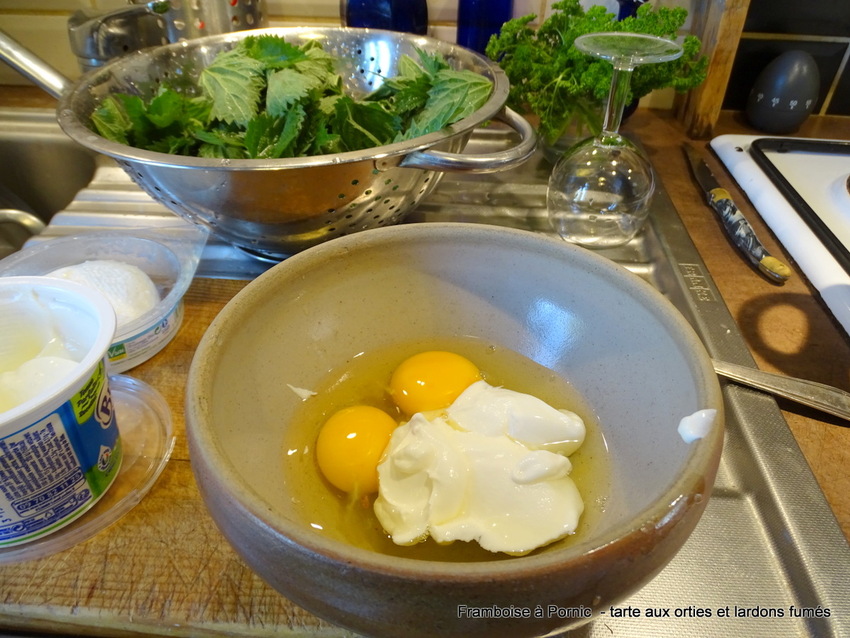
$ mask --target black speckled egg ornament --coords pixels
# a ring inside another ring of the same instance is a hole
[[[790,50],[780,55],[769,63],[759,75],[748,97],[746,112],[750,123],[758,130],[772,134],[785,134],[795,132],[814,109],[819,93],[820,81],[817,63],[809,53],[799,50]]]

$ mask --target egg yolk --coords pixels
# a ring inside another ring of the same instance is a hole
[[[477,366],[463,356],[454,353],[442,351],[427,351],[412,356],[401,363],[393,372],[390,382],[390,393],[397,406],[408,415],[426,411],[443,409],[447,407],[471,384],[481,379],[481,374]]]
[[[316,445],[316,457],[319,468],[326,479],[337,488],[345,492],[361,495],[377,492],[378,488],[377,466],[397,424],[391,416],[382,410],[371,406],[359,405],[342,409],[331,416],[320,430]]]

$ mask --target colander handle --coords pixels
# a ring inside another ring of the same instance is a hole
[[[42,60],[1,29],[0,30],[0,59],[55,98],[59,98],[64,92],[72,86],[71,80]]]
[[[490,173],[506,170],[520,165],[531,156],[537,146],[537,138],[533,128],[526,119],[509,108],[505,107],[494,118],[506,123],[520,135],[520,140],[517,145],[505,151],[477,155],[467,154],[459,154],[428,150],[415,152],[406,155],[398,165],[402,167],[430,170],[478,173]]]

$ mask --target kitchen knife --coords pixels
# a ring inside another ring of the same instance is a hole
[[[702,156],[692,147],[685,144],[684,148],[692,169],[693,175],[706,194],[708,204],[719,216],[727,234],[733,242],[761,272],[774,281],[782,283],[790,277],[791,271],[789,267],[768,253],[757,237],[749,223],[733,201],[728,191],[719,184]]]

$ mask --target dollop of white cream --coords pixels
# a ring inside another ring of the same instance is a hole
[[[154,308],[161,299],[155,285],[149,276],[137,266],[115,260],[90,260],[79,264],[64,267],[50,272],[47,276],[69,280],[76,282],[99,291],[108,299],[116,313],[117,325],[119,329]]]
[[[14,313],[4,318],[3,332],[0,338],[0,413],[13,409],[29,400],[49,391],[52,386],[63,381],[72,374],[79,361],[80,353],[75,354],[63,340],[49,313],[36,294],[24,295],[16,301]]]
[[[16,370],[0,373],[0,413],[11,409],[43,393],[50,387],[71,376],[78,362],[67,356],[39,356],[25,362]]]
[[[586,428],[581,418],[569,410],[557,410],[538,398],[530,395],[490,385],[485,381],[478,381],[467,388],[447,410],[448,417],[462,429],[469,431],[476,431],[489,436],[506,435],[532,449],[543,449],[565,455],[570,455],[580,447],[585,438]]]
[[[439,543],[474,540],[489,551],[521,555],[575,532],[584,507],[580,493],[569,475],[572,465],[563,450],[574,451],[585,438],[584,424],[576,414],[561,412],[530,396],[491,386],[481,380],[466,390],[446,412],[413,415],[410,421],[395,430],[379,467],[379,494],[374,506],[376,516],[397,545],[411,545],[431,536]]]
[[[696,440],[703,438],[708,434],[715,421],[717,413],[717,409],[704,409],[696,412],[681,419],[678,428],[678,432],[682,438],[686,443],[691,443]]]

